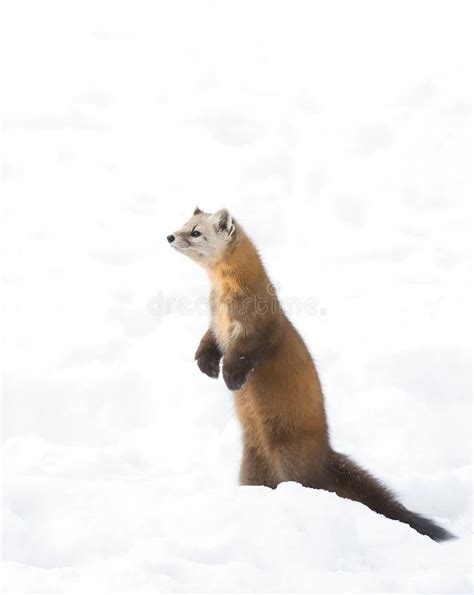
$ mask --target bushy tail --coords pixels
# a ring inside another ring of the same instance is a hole
[[[329,461],[328,470],[329,490],[334,492],[341,497],[357,501],[367,506],[371,509],[391,519],[400,521],[407,524],[421,534],[429,537],[435,541],[440,542],[455,538],[450,533],[430,520],[405,508],[402,504],[398,502],[394,494],[366,471],[353,462],[348,456],[332,451]]]

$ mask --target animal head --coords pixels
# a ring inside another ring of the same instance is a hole
[[[237,232],[235,223],[227,209],[223,209],[211,214],[201,211],[197,206],[192,216],[180,229],[166,238],[172,247],[206,268],[214,266],[224,258],[229,248],[236,239]]]

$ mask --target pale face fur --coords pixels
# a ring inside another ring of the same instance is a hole
[[[168,241],[173,248],[187,256],[199,264],[207,268],[217,264],[224,256],[227,250],[234,240],[236,233],[236,227],[229,212],[225,208],[212,214],[202,212],[199,208],[196,208],[191,218],[178,230],[168,237]]]

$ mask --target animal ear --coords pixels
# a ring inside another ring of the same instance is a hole
[[[193,214],[194,215],[198,215],[203,213],[203,212],[200,208],[196,206],[194,211]]]
[[[212,215],[212,222],[217,232],[223,232],[230,236],[235,232],[235,226],[233,222],[232,217],[227,209],[223,209],[218,211]]]

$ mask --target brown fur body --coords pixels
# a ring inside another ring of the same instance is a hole
[[[223,376],[228,387],[233,391],[236,411],[242,428],[243,454],[239,481],[244,485],[264,485],[274,488],[282,481],[295,481],[305,486],[335,491],[339,496],[359,501],[389,518],[407,523],[419,532],[438,541],[449,539],[452,535],[428,519],[406,509],[390,491],[346,456],[331,450],[322,389],[314,363],[304,342],[283,311],[255,248],[242,229],[229,218],[226,227],[232,230],[232,239],[219,259],[205,264],[211,283],[211,326],[202,339],[195,356],[201,371],[214,378],[218,378],[221,359]]]
[[[245,365],[240,373],[247,378],[242,387],[235,390],[234,395],[236,411],[242,427],[243,447],[243,458],[240,476],[241,483],[275,487],[279,482],[291,480],[307,485],[321,485],[329,450],[328,433],[322,393],[315,366],[303,341],[283,312],[259,257],[250,240],[240,231],[238,243],[227,259],[209,271],[212,288],[211,296],[212,330],[223,357],[224,379],[239,373],[239,362]]]

